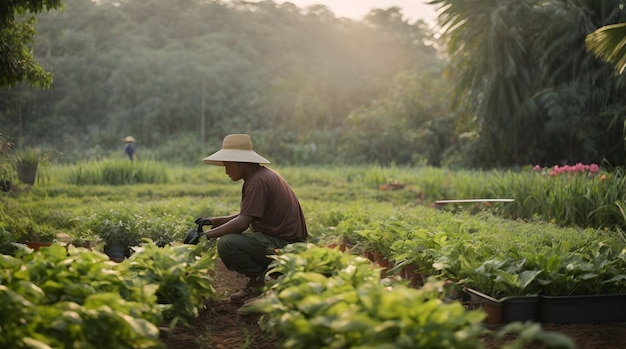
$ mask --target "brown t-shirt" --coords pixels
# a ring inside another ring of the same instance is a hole
[[[305,241],[308,236],[305,220],[301,206],[294,192],[285,179],[273,170],[261,166],[251,177],[246,179],[242,188],[242,197],[240,214],[255,217],[251,226],[252,230],[279,237],[290,242]]]

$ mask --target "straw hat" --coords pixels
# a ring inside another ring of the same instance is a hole
[[[231,162],[243,162],[263,164],[268,164],[271,162],[255,152],[253,149],[251,138],[248,134],[232,134],[226,136],[223,141],[222,149],[203,159],[203,162],[213,165],[224,166],[223,161]]]
[[[132,143],[136,142],[135,138],[131,136],[127,136],[124,140],[126,143],[130,142],[134,142]]]

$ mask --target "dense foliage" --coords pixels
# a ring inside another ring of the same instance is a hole
[[[488,162],[502,166],[536,163],[550,165],[565,162],[598,162],[606,160],[613,165],[622,165],[624,161],[623,127],[624,123],[624,75],[617,75],[613,66],[601,61],[588,51],[585,45],[586,37],[597,29],[610,24],[626,22],[623,0],[598,1],[592,0],[560,1],[527,0],[514,2],[497,0],[479,1],[451,0],[436,0],[431,2],[443,8],[439,18],[444,30],[443,37],[451,59],[450,74],[455,78],[456,86],[454,95],[468,130],[475,132],[466,144],[469,163],[479,164]]]
[[[35,18],[34,14],[47,10],[60,9],[62,5],[60,0],[14,0],[0,2],[0,87],[13,86],[20,82],[24,81],[36,86],[49,87],[52,82],[52,74],[44,70],[34,59],[33,51],[35,32],[34,28]]]
[[[447,298],[446,294],[449,290],[445,283],[433,279],[418,289],[405,286],[401,280],[380,279],[381,270],[373,267],[366,258],[332,249],[319,248],[312,245],[295,244],[282,250],[270,267],[270,272],[278,272],[281,276],[269,283],[262,297],[243,307],[242,312],[251,311],[265,313],[259,324],[272,333],[277,333],[283,338],[280,348],[297,348],[382,347],[405,348],[425,347],[442,348],[485,348],[481,340],[493,335],[498,336],[520,332],[518,337],[502,348],[520,348],[529,343],[543,343],[549,348],[574,348],[574,344],[569,338],[555,333],[545,332],[531,323],[516,323],[517,328],[505,327],[496,334],[479,325],[485,314],[465,308],[461,303]]]
[[[289,4],[179,0],[175,1],[101,1],[97,2],[68,0],[64,12],[39,15],[37,25],[38,35],[36,51],[39,60],[55,74],[55,83],[47,92],[24,86],[2,92],[0,119],[8,134],[18,137],[18,145],[26,143],[49,144],[65,153],[80,152],[79,157],[102,154],[121,148],[120,139],[131,133],[138,140],[138,157],[149,155],[149,149],[159,147],[160,159],[196,161],[207,151],[218,146],[226,133],[251,132],[259,149],[272,149],[272,160],[329,162],[337,158],[335,148],[351,137],[349,113],[385,94],[393,85],[393,78],[397,73],[414,69],[425,76],[423,88],[427,91],[441,89],[427,82],[440,71],[430,32],[423,22],[407,23],[398,8],[373,11],[363,23],[337,18],[321,5],[302,10]],[[411,112],[427,118],[432,109],[428,106]]]
[[[121,152],[121,139],[130,134],[138,138],[138,157],[192,163],[219,146],[225,133],[251,132],[258,150],[270,154],[272,162],[284,164],[352,163],[458,165],[484,168],[531,164],[604,163],[619,167],[624,162],[624,83],[619,71],[619,32],[593,40],[613,56],[618,69],[590,53],[586,44],[595,34],[610,34],[611,25],[625,21],[624,0],[598,1],[523,0],[518,2],[437,0],[430,3],[440,11],[437,35],[421,21],[409,22],[398,8],[374,9],[360,21],[338,18],[324,6],[317,5],[302,9],[289,3],[230,1],[165,0],[93,1],[67,0],[63,12],[38,13],[34,56],[56,78],[49,91],[22,84],[0,91],[0,132],[15,138],[16,147],[35,146],[57,149],[65,154],[61,161],[100,157]],[[7,33],[3,36],[30,44],[31,40]]]
[[[164,348],[159,339],[159,327],[165,319],[174,325],[180,320],[187,321],[195,317],[207,298],[216,298],[209,274],[213,269],[215,253],[207,252],[203,246],[182,245],[168,248],[166,252],[147,242],[131,259],[118,264],[99,252],[57,244],[53,244],[34,253],[27,249],[17,253],[16,257],[0,254],[0,301],[1,306],[0,329],[0,346],[8,348],[68,348],[80,345],[92,348]],[[157,304],[157,296],[164,299]]]
[[[304,348],[378,346],[392,346],[396,348],[432,347],[451,348],[481,348],[480,335],[485,333],[480,325],[485,315],[475,311],[466,311],[460,302],[447,303],[441,300],[442,285],[430,285],[418,291],[398,285],[391,289],[379,283],[380,270],[373,269],[367,259],[344,254],[337,250],[324,249],[297,245],[276,257],[270,271],[280,273],[281,277],[273,284],[267,295],[244,310],[259,311],[268,314],[261,325],[285,335],[281,348]]]

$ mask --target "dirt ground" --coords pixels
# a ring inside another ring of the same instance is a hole
[[[273,349],[278,348],[278,340],[260,329],[257,323],[259,315],[240,315],[237,311],[240,306],[232,304],[229,299],[230,294],[237,291],[245,286],[247,279],[241,275],[227,270],[219,258],[216,262],[216,274],[214,278],[214,286],[218,295],[218,300],[207,302],[207,310],[200,314],[193,329],[179,326],[172,332],[168,331],[162,332],[161,341],[170,349],[232,349],[236,348],[263,349]]]
[[[245,285],[246,281],[241,275],[227,270],[219,259],[216,264],[215,287],[220,300],[207,302],[207,310],[200,314],[193,329],[179,326],[172,332],[163,329],[161,339],[168,349],[232,349],[236,348],[265,349],[274,349],[280,347],[280,340],[262,331],[257,324],[259,316],[253,315],[241,315],[237,313],[238,306],[231,304],[229,300],[229,294],[238,290]],[[574,323],[572,324],[543,324],[542,329],[549,331],[557,332],[567,335],[575,341],[578,349],[609,349],[626,348],[626,323]],[[503,342],[485,341],[485,347],[489,349],[502,348]],[[545,347],[532,345],[529,349],[540,349]],[[497,330],[499,326],[489,325],[490,329]]]

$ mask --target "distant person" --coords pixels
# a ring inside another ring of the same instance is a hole
[[[219,238],[217,243],[218,253],[227,269],[246,275],[249,279],[245,288],[231,295],[231,302],[242,303],[251,298],[259,295],[264,283],[265,271],[272,260],[267,255],[273,253],[274,249],[281,248],[288,244],[298,242],[306,242],[308,235],[305,218],[298,199],[287,181],[275,171],[260,165],[271,163],[253,150],[251,138],[246,134],[230,134],[223,139],[222,149],[203,159],[204,163],[225,167],[225,171],[232,181],[244,180],[239,213],[218,217],[196,218],[195,223],[202,225],[212,225],[212,229],[206,231],[207,238]]]
[[[135,142],[136,142],[135,138],[131,136],[128,136],[124,139],[125,143],[124,152],[129,158],[132,161],[136,159],[136,155]]]

